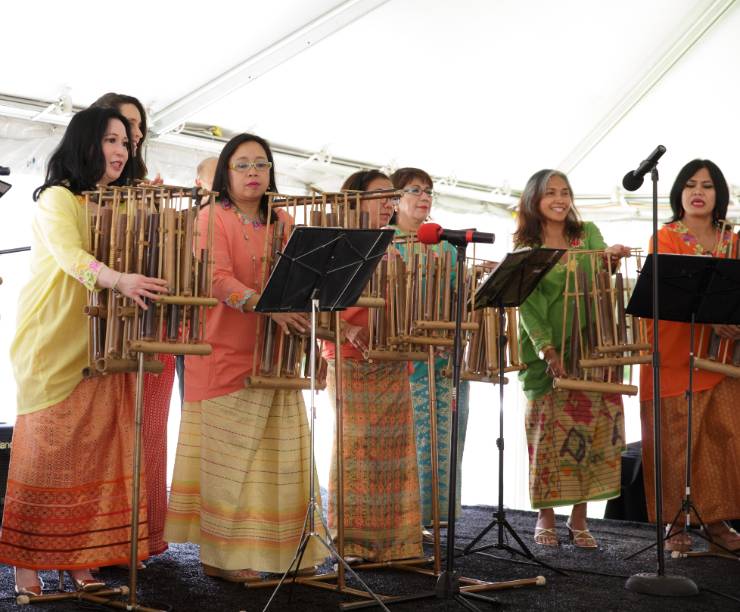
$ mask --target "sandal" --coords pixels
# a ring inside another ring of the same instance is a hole
[[[740,534],[723,521],[708,525],[704,533],[710,538],[709,550],[713,552],[724,553],[728,551],[740,551]]]
[[[664,543],[664,551],[686,553],[692,550],[692,540],[690,534],[683,530],[682,526],[668,524],[666,527],[666,533]]]
[[[103,581],[93,577],[89,569],[80,569],[76,570],[66,570],[66,572],[70,578],[76,590],[82,592],[94,592],[106,588],[107,584]]]
[[[590,549],[594,549],[598,548],[598,544],[588,528],[581,530],[572,528],[569,521],[566,521],[566,526],[568,530],[570,543],[579,548]]]
[[[534,534],[534,543],[544,546],[555,547],[559,546],[559,539],[556,532],[555,527],[549,528],[535,527]]]
[[[204,564],[202,564],[203,571],[206,576],[220,579],[229,582],[241,583],[252,582],[257,582],[262,580],[262,576],[260,572],[251,569],[231,570],[227,570]]]
[[[23,596],[21,595],[30,596],[41,596],[44,585],[37,572],[35,572],[36,582],[33,584],[19,584],[18,579],[18,568],[14,568],[15,595]]]

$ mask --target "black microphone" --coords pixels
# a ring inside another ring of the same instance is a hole
[[[9,175],[10,173],[10,168],[8,167],[0,166],[0,176]]]
[[[417,232],[417,236],[420,242],[427,244],[436,244],[443,240],[455,245],[461,246],[471,243],[494,243],[495,237],[494,233],[479,232],[475,229],[459,230],[444,229],[439,225],[435,223],[425,223],[420,226]]]
[[[644,181],[644,176],[655,168],[660,157],[666,152],[666,148],[662,145],[658,145],[648,158],[642,161],[636,170],[628,172],[624,177],[622,183],[624,188],[629,191],[635,191],[641,187]]]

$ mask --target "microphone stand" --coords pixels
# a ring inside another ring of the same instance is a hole
[[[663,519],[662,511],[661,438],[660,372],[659,335],[659,284],[658,255],[659,251],[658,232],[658,172],[656,163],[651,170],[652,190],[652,220],[653,230],[652,243],[654,256],[652,284],[652,308],[653,330],[652,346],[653,388],[653,416],[654,430],[653,437],[655,483],[657,573],[638,573],[631,576],[624,585],[626,589],[634,592],[660,596],[686,596],[698,594],[698,587],[691,579],[684,576],[665,575]]]

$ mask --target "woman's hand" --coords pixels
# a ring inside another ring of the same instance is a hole
[[[740,326],[736,325],[726,325],[714,325],[712,326],[715,333],[722,338],[734,340],[740,339]]]
[[[548,374],[554,378],[562,378],[567,376],[567,373],[563,365],[559,354],[554,348],[550,347],[544,351],[544,359],[547,365],[546,372]]]
[[[290,333],[294,330],[299,333],[303,332],[304,333],[310,330],[307,315],[300,313],[271,313],[269,315],[281,328],[286,333]]]
[[[610,246],[605,249],[605,256],[609,258],[612,268],[617,266],[621,257],[625,257],[629,256],[631,252],[631,248],[620,244],[616,244],[611,246]]]
[[[369,335],[368,329],[365,327],[348,324],[344,328],[344,336],[348,342],[358,350],[363,353],[368,349]]]
[[[162,279],[144,276],[140,274],[130,273],[121,273],[119,278],[115,281],[111,288],[119,292],[126,297],[130,298],[138,305],[146,310],[147,306],[144,301],[145,297],[153,300],[157,300],[160,294],[165,294],[169,293],[166,280]]]

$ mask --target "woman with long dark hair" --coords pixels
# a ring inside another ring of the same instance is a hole
[[[167,504],[167,424],[175,372],[175,359],[173,355],[161,354],[156,358],[163,363],[163,371],[158,374],[144,374],[144,414],[142,424],[142,442],[144,471],[147,488],[147,513],[149,529],[149,556],[163,553],[168,548],[163,536]],[[147,169],[144,159],[144,146],[148,130],[146,113],[143,105],[137,98],[129,95],[109,92],[97,99],[92,106],[102,107],[115,109],[128,120],[132,154],[129,166],[130,171],[121,178],[132,182],[136,180],[143,181],[147,180]],[[153,183],[161,182],[158,174]]]
[[[737,398],[740,394],[740,380],[719,373],[696,369],[693,373],[692,450],[692,498],[711,538],[726,548],[740,551],[740,536],[724,522],[740,515],[740,476],[735,469],[725,469],[740,462],[740,421],[737,416]],[[660,321],[659,328],[661,355],[661,439],[663,516],[666,521],[671,521],[680,509],[685,487],[689,359],[690,352],[706,354],[712,332],[719,338],[740,341],[740,325],[695,325],[696,344],[691,348],[689,324]],[[723,232],[721,221],[725,219],[729,200],[727,181],[718,166],[710,160],[696,159],[686,164],[678,173],[670,192],[670,204],[674,216],[658,231],[659,253],[736,257],[737,239],[727,227]],[[649,518],[655,521],[655,498],[653,460],[653,370],[649,364],[641,367],[640,390],[645,489]],[[691,535],[682,531],[684,516],[682,512],[676,524],[668,526],[668,534],[675,534],[665,541],[665,550],[686,552],[692,548]],[[654,327],[649,320],[648,329],[651,335]]]
[[[87,216],[81,193],[100,185],[119,185],[126,173],[130,154],[127,120],[114,109],[91,108],[75,114],[50,160],[45,181],[34,193],[37,204],[32,228],[31,279],[21,292],[17,330],[10,350],[18,391],[18,416],[15,424],[0,546],[0,561],[16,566],[16,592],[37,596],[43,587],[36,570],[54,568],[68,571],[77,589],[96,590],[105,585],[91,576],[89,568],[128,562],[130,534],[130,493],[133,446],[134,377],[125,373],[83,379],[82,372],[88,361],[88,321],[83,312],[88,292],[104,288],[117,290],[145,308],[144,298],[154,299],[167,290],[165,280],[114,271],[90,255]],[[144,514],[139,539],[147,541]]]
[[[273,156],[268,143],[257,135],[241,134],[231,139],[221,152],[214,177],[214,189],[220,193],[217,203],[204,209],[198,219],[204,240],[209,217],[213,215],[213,294],[221,303],[207,313],[205,341],[213,347],[210,356],[186,356],[185,397],[165,533],[169,542],[191,541],[200,544],[200,557],[206,575],[239,583],[258,579],[261,572],[280,573],[288,569],[299,542],[309,496],[309,430],[301,391],[245,388],[245,379],[252,371],[257,327],[267,315],[253,312],[259,298],[261,261],[267,236],[268,191],[276,191]],[[269,315],[284,329],[308,330],[308,322],[302,314],[282,313]],[[312,539],[302,559],[302,567],[309,572],[323,558],[317,542]],[[282,210],[273,216],[289,225],[290,217]]]
[[[573,505],[567,525],[570,542],[580,548],[597,548],[597,543],[587,527],[587,501],[615,498],[620,494],[621,453],[624,446],[624,423],[621,395],[553,389],[553,378],[568,376],[564,364],[569,362],[568,349],[571,325],[566,325],[566,338],[562,338],[563,320],[563,302],[567,276],[574,273],[560,261],[540,282],[520,308],[520,340],[522,360],[528,367],[518,374],[527,398],[526,426],[530,463],[529,489],[532,506],[539,511],[533,538],[537,544],[556,547],[559,543],[553,507]],[[514,243],[516,247],[551,247],[572,251],[604,249],[613,258],[629,254],[629,249],[620,245],[607,248],[599,230],[593,223],[581,221],[573,203],[573,193],[566,174],[546,168],[534,174],[528,181],[520,198]],[[576,265],[589,273],[590,265],[588,256],[575,258]],[[560,355],[560,346],[565,346],[566,354]]]

